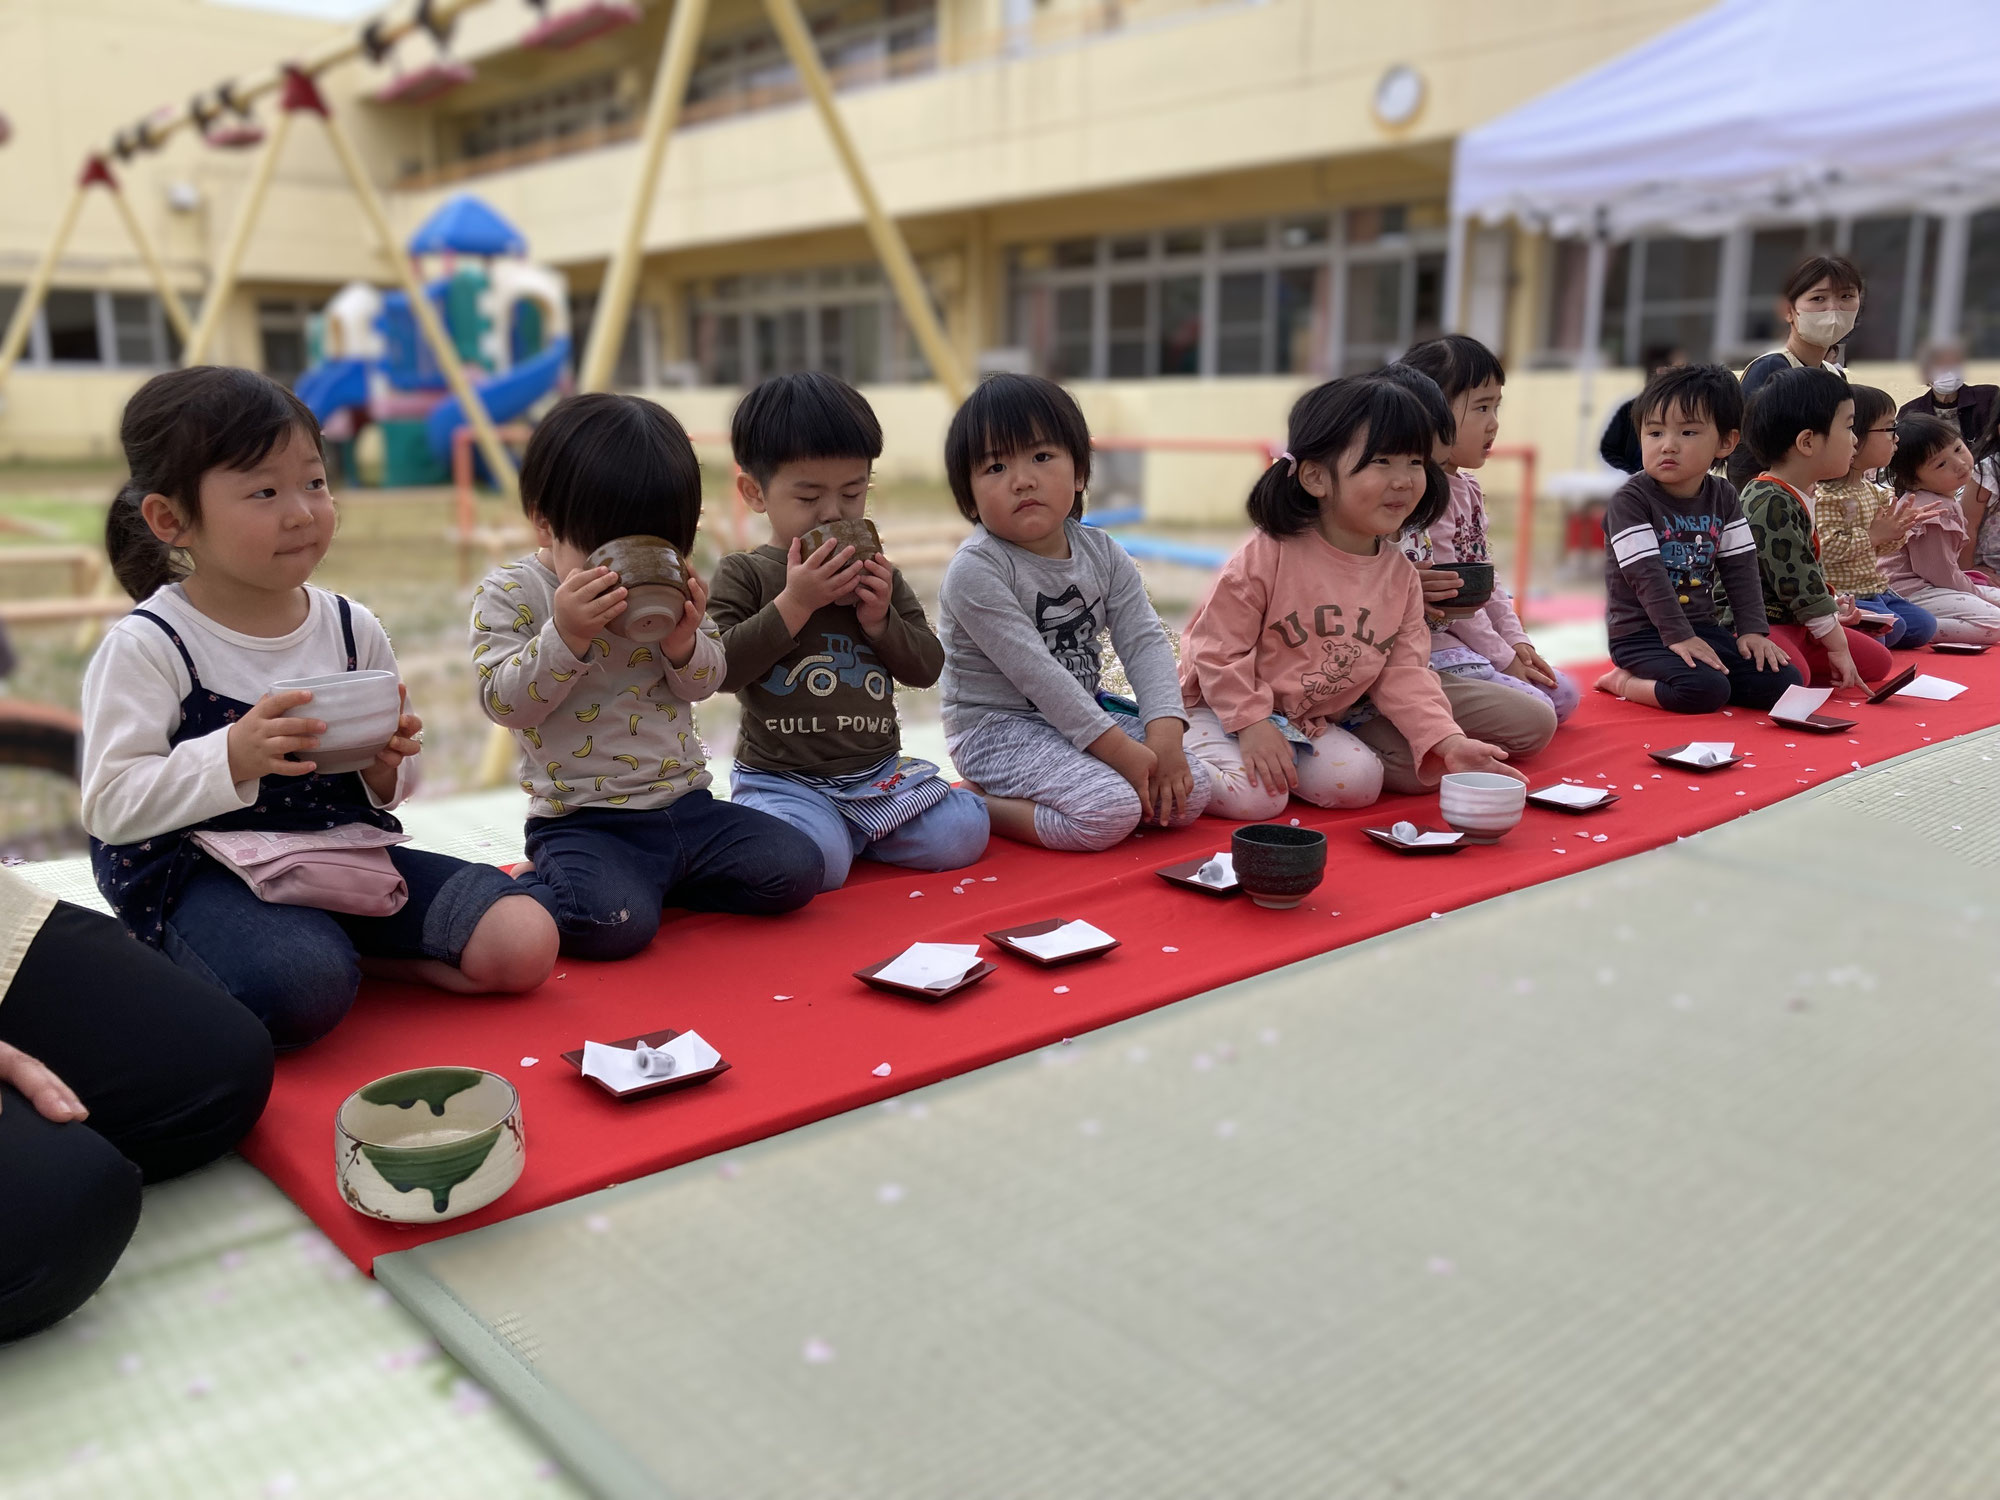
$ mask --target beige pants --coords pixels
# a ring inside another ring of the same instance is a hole
[[[1498,746],[1515,761],[1543,749],[1554,736],[1558,723],[1554,709],[1546,696],[1494,681],[1446,673],[1439,675],[1455,721],[1466,736]],[[1409,742],[1387,717],[1379,715],[1351,732],[1382,760],[1384,788],[1398,793],[1422,793],[1436,785],[1419,777]]]

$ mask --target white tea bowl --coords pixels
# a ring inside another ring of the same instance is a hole
[[[1513,777],[1490,772],[1447,773],[1441,780],[1439,792],[1440,813],[1447,824],[1475,841],[1493,842],[1521,822],[1526,803],[1527,784]]]
[[[314,696],[289,716],[319,719],[328,725],[314,749],[296,753],[292,758],[314,761],[318,774],[336,774],[360,770],[370,765],[396,732],[401,710],[398,675],[388,670],[359,670],[272,683],[271,694],[305,690]]]

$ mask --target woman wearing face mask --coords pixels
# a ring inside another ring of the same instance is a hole
[[[1900,408],[1897,416],[1931,415],[1957,428],[1964,441],[1976,451],[1992,429],[2000,406],[2000,386],[1965,384],[1965,353],[1962,345],[1954,341],[1931,345],[1924,352],[1918,369],[1927,388],[1924,394]]]
[[[1824,368],[1844,376],[1845,370],[1830,357],[1852,331],[1863,301],[1864,283],[1861,273],[1848,259],[1837,255],[1810,255],[1791,271],[1780,290],[1776,312],[1790,330],[1784,345],[1752,361],[1742,372],[1741,383],[1746,406],[1769,377],[1786,368]],[[1757,474],[1758,462],[1745,446],[1740,446],[1727,462],[1727,477],[1739,489]]]

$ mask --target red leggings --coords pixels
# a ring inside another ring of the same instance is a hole
[[[1818,639],[1802,626],[1774,623],[1769,630],[1770,637],[1785,651],[1811,687],[1832,687],[1833,679],[1825,649]],[[1856,670],[1868,682],[1879,682],[1892,674],[1895,666],[1890,652],[1877,638],[1842,626]]]

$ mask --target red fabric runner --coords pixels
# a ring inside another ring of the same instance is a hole
[[[670,921],[646,954],[616,965],[561,961],[555,978],[533,996],[480,1000],[387,983],[367,986],[349,1018],[326,1040],[281,1060],[269,1109],[242,1149],[364,1269],[379,1255],[503,1219],[843,1112],[1417,920],[1653,847],[1770,804],[1853,769],[1995,723],[2000,658],[1897,653],[1898,661],[1970,686],[1951,704],[1901,699],[1873,708],[1842,692],[1822,712],[1860,719],[1852,734],[1804,734],[1747,711],[1681,718],[1591,694],[1549,749],[1527,766],[1536,787],[1566,777],[1614,788],[1623,800],[1595,814],[1530,809],[1502,843],[1445,856],[1402,856],[1373,845],[1358,830],[1405,818],[1439,827],[1435,798],[1389,798],[1362,813],[1330,814],[1294,801],[1286,816],[1330,833],[1328,877],[1300,908],[1281,913],[1168,885],[1153,870],[1227,846],[1232,825],[1210,818],[1183,832],[1149,831],[1102,855],[1054,854],[996,840],[983,862],[959,874],[916,874],[861,862],[848,886],[783,919],[686,916]],[[495,1205],[433,1228],[390,1227],[357,1215],[339,1197],[333,1171],[334,1113],[350,1091],[386,1073],[434,1063],[472,1065],[501,1073],[520,1089],[528,1151],[524,1177]],[[1086,918],[1123,941],[1109,956],[1047,970],[983,944],[1000,971],[958,996],[932,1004],[867,988],[850,974],[917,941],[982,942],[984,932],[1053,917]],[[699,1030],[734,1066],[712,1084],[621,1103],[560,1059],[562,1051],[668,1027]],[[1644,752],[1697,740],[1734,740],[1746,763],[1705,776],[1660,768]]]

